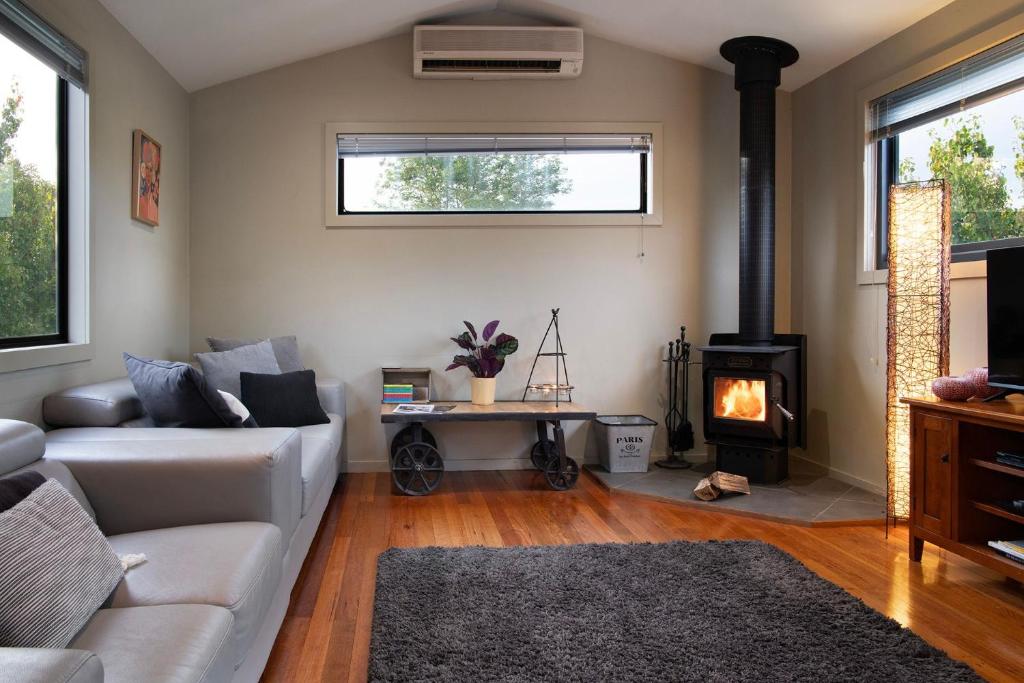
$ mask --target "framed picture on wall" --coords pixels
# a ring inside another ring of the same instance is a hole
[[[141,129],[135,129],[133,133],[133,156],[131,218],[155,227],[159,225],[160,176],[161,170],[161,145]]]

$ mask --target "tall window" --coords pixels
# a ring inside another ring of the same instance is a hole
[[[68,342],[68,88],[84,86],[84,54],[16,0],[0,0],[0,349]]]
[[[888,195],[891,184],[930,179],[946,179],[951,185],[953,261],[980,260],[988,248],[1024,244],[1024,36],[1020,36],[870,102],[870,120],[876,180],[876,261],[882,268],[887,258]]]
[[[338,214],[558,213],[646,213],[648,204],[647,174],[650,136],[638,134],[436,134],[362,134],[338,136]]]
[[[66,84],[54,71],[7,38],[0,36],[0,173],[0,337],[6,347],[66,341],[66,218],[61,210],[63,191],[61,179],[66,174],[64,149]]]

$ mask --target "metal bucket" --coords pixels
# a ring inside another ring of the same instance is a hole
[[[657,422],[641,415],[606,415],[597,417],[595,421],[599,447],[601,465],[611,473],[647,472],[651,449]]]

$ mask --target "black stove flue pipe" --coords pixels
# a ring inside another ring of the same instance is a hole
[[[735,87],[740,93],[740,153],[739,342],[752,345],[770,345],[774,340],[775,240],[775,90],[780,84],[781,69],[796,62],[799,55],[794,47],[782,41],[766,37],[749,36],[732,39],[722,44],[720,54],[735,66]]]

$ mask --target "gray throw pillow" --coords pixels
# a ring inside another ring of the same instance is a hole
[[[71,494],[54,479],[43,483],[18,504],[0,515],[0,589],[0,647],[65,648],[102,605],[124,575],[120,560],[93,520]]]
[[[241,347],[257,344],[263,341],[269,341],[273,347],[276,360],[282,373],[291,372],[305,369],[300,357],[296,337],[292,336],[272,337],[268,340],[223,338],[207,337],[207,342],[212,351],[217,352],[227,351]]]
[[[195,354],[207,382],[213,389],[229,393],[237,397],[241,395],[240,372],[249,372],[263,374],[280,374],[280,369],[271,342],[268,340],[254,344],[242,346],[226,351]]]
[[[126,353],[122,355],[132,384],[149,418],[159,427],[219,428],[219,427],[243,427],[241,420],[228,407],[218,392],[210,387],[202,374],[190,365],[177,362],[139,358]]]

